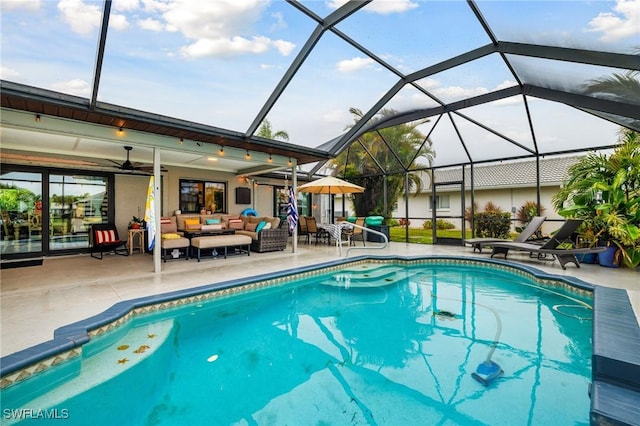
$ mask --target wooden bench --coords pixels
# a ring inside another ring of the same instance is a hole
[[[252,240],[250,236],[232,234],[234,235],[225,235],[207,236],[195,237],[191,239],[191,246],[197,249],[197,258],[199,263],[201,256],[201,249],[207,249],[224,248],[224,258],[227,257],[229,247],[235,248],[239,248],[242,253],[244,247],[246,246],[246,252],[249,257],[250,253],[250,248]]]

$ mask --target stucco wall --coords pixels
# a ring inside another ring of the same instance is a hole
[[[486,203],[490,200],[506,212],[512,212],[513,208],[518,209],[527,201],[536,201],[536,188],[509,188],[505,189],[475,190],[475,201],[482,212]],[[422,227],[424,220],[431,218],[431,210],[429,204],[430,192],[409,196],[409,215],[411,222],[411,227]],[[560,221],[564,219],[553,209],[551,199],[559,190],[558,186],[541,187],[541,204],[545,209],[544,214],[548,220],[543,226],[543,232],[548,233],[558,228],[558,222],[553,222],[554,218]],[[438,209],[438,216],[463,216],[462,211],[459,192],[440,190],[437,195],[449,195],[450,209]],[[404,198],[399,198],[397,208],[391,215],[395,218],[403,218],[405,214],[405,207]],[[471,199],[470,190],[465,193],[465,205],[467,209],[471,206]],[[459,228],[461,227],[461,221],[457,219],[445,218]]]

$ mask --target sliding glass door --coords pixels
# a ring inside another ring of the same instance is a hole
[[[107,178],[100,176],[73,174],[50,174],[49,179],[49,219],[50,227],[49,250],[52,251],[85,248],[89,246],[88,234],[92,224],[108,222],[109,200],[107,188]]]
[[[15,165],[3,165],[0,181],[0,253],[3,259],[16,259],[86,251],[89,246],[88,236],[92,224],[113,221],[114,210],[113,201],[113,174],[97,175],[87,171],[57,170]]]
[[[43,203],[42,198],[43,178],[42,173],[5,170],[4,166],[0,179],[0,219],[2,223],[0,230],[0,251],[3,258],[20,257],[31,257],[41,255],[43,248]]]

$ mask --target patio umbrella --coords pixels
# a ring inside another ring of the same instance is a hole
[[[150,176],[150,177],[147,195],[145,213],[145,219],[148,235],[148,249],[153,250],[155,243],[156,229],[155,198],[155,192],[154,175]]]
[[[302,185],[298,186],[298,191],[316,194],[337,194],[360,193],[364,192],[365,188],[332,176],[328,176]],[[330,220],[333,222],[331,207],[330,209]]]

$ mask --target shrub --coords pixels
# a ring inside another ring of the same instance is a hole
[[[537,210],[537,203],[534,201],[527,201],[517,210],[516,217],[522,224],[527,224],[531,221],[533,217],[538,215]],[[540,216],[544,213],[545,209],[541,204],[540,209]]]
[[[493,213],[485,212],[476,214],[474,218],[476,237],[503,238],[508,238],[510,230],[510,213],[495,212]]]
[[[455,225],[452,223],[442,219],[437,219],[436,224],[436,229],[442,230],[449,229],[454,229]],[[423,229],[427,230],[432,229],[432,221],[430,220],[426,220],[423,224]]]
[[[493,214],[502,214],[503,212],[501,208],[498,205],[491,201],[489,201],[485,204],[484,209],[485,214],[486,213]]]
[[[391,227],[397,226],[402,223],[402,220],[404,219],[400,219],[400,223],[397,219],[391,218],[387,220],[387,225]]]

